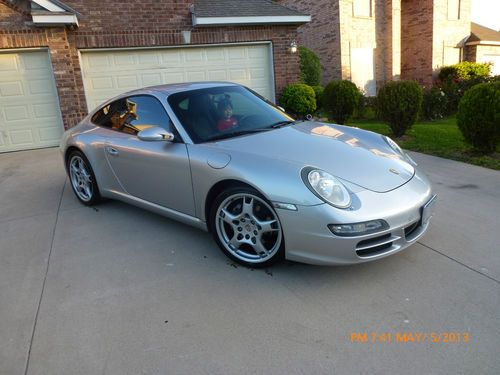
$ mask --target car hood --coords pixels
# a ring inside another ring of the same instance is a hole
[[[339,178],[375,192],[386,192],[394,189],[404,184],[412,178],[415,172],[414,167],[401,155],[393,150],[383,138],[378,134],[351,127],[310,121],[306,121],[274,130],[219,141],[213,144],[217,149],[230,153],[241,152],[294,162],[304,167],[308,166],[317,167]]]

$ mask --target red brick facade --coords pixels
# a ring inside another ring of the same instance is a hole
[[[276,92],[280,93],[284,86],[298,80],[299,73],[298,56],[289,53],[290,42],[297,38],[297,26],[276,26],[272,25],[227,27],[193,27],[189,7],[192,1],[188,0],[179,0],[163,1],[147,0],[128,2],[113,0],[106,1],[88,0],[84,1],[68,0],[64,2],[80,13],[78,28],[53,27],[31,27],[31,18],[27,3],[25,8],[19,7],[14,8],[5,0],[0,0],[0,49],[17,49],[33,47],[47,47],[50,52],[64,125],[67,128],[75,125],[87,112],[87,108],[78,51],[82,49],[101,48],[145,47],[183,45],[182,31],[191,30],[191,44],[201,45],[206,44],[264,41],[271,41],[273,48],[274,72]]]
[[[470,0],[461,0],[457,3],[446,0],[280,0],[279,2],[313,17],[310,23],[299,28],[299,42],[317,53],[321,60],[323,71],[323,83],[336,79],[352,79],[353,69],[351,58],[353,49],[373,49],[373,63],[374,77],[378,88],[386,81],[402,78],[416,80],[425,85],[431,85],[435,73],[441,66],[459,62],[462,54],[463,42],[470,34]],[[361,4],[371,10],[369,15],[356,15],[355,8]],[[457,18],[451,18],[450,4],[458,4]]]

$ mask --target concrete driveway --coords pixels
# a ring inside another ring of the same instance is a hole
[[[119,202],[107,202],[95,209],[82,206],[75,199],[66,180],[57,148],[0,155],[0,374],[62,374],[314,374],[500,374],[499,348],[500,344],[500,172],[419,154],[412,155],[430,177],[440,198],[432,227],[425,238],[404,252],[373,263],[349,267],[317,267],[287,262],[267,270],[251,270],[234,265],[222,255],[208,234]],[[444,334],[457,331],[462,342],[432,342],[430,334]],[[426,339],[415,340],[417,332],[429,334]],[[379,339],[383,333],[391,333],[390,342]]]

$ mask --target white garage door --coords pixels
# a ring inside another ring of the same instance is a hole
[[[0,52],[0,152],[13,151],[54,146],[58,145],[63,131],[63,127],[57,94],[52,69],[47,51],[26,51],[24,52]]]
[[[490,62],[493,64],[491,70],[492,75],[500,75],[500,55],[483,55],[480,62]]]
[[[199,81],[230,81],[245,85],[253,89],[270,100],[274,100],[274,88],[272,64],[269,44],[250,45],[170,48],[142,50],[102,51],[82,51],[81,55],[85,90],[89,111],[104,101],[114,96],[133,89],[160,84]]]

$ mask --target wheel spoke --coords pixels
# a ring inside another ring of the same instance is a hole
[[[234,249],[238,250],[240,245],[241,245],[240,241],[237,238],[237,233],[234,233],[234,234],[230,241],[229,240],[229,244],[233,246],[234,248]]]
[[[243,199],[242,215],[243,214],[247,214],[251,216],[253,215],[253,209],[254,199],[251,197],[245,196]]]
[[[260,239],[261,238],[257,238],[256,244],[253,245],[253,247],[255,251],[259,256],[264,257],[268,255],[269,253],[269,252],[262,243]]]
[[[71,171],[76,174],[78,174],[79,170],[77,166],[73,163],[71,165]]]
[[[234,227],[235,225],[233,222],[233,221],[238,220],[239,215],[235,215],[229,212],[227,209],[224,208],[220,210],[219,215],[224,221]]]
[[[255,220],[257,223],[261,228],[261,232],[264,233],[268,232],[277,231],[280,229],[273,227],[277,222],[277,220],[260,221],[256,219]]]

